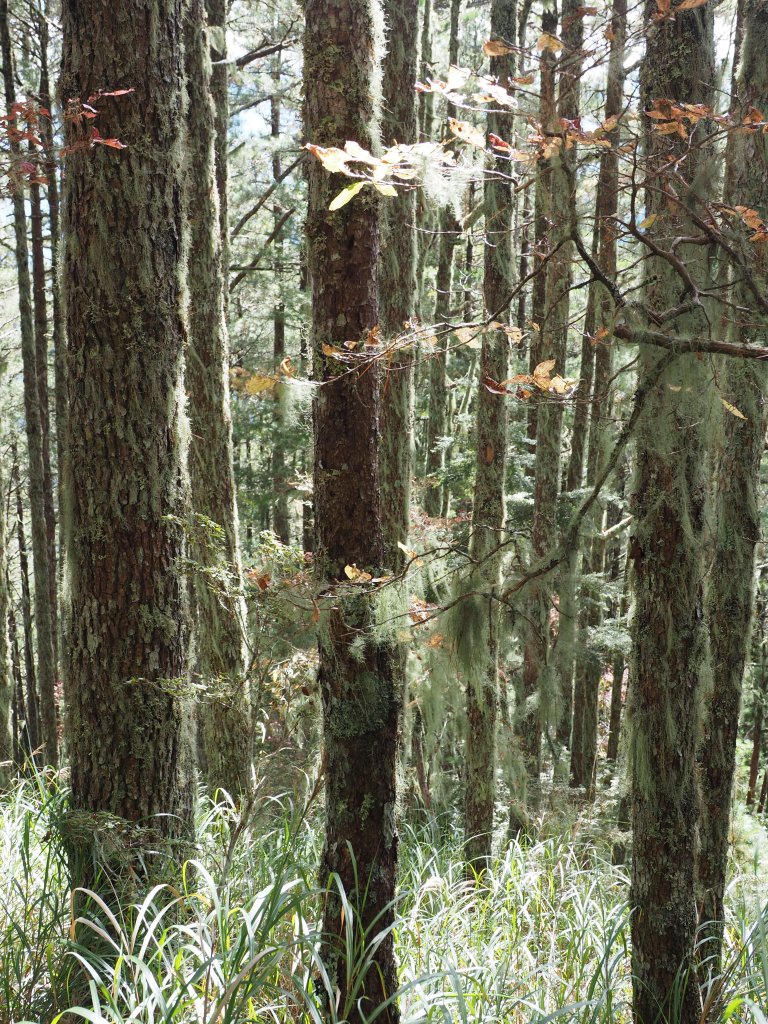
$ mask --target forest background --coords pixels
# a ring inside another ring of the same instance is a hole
[[[0,918],[0,1021],[331,1021],[766,1020],[768,949],[764,906],[766,568],[761,544],[768,297],[768,8],[763,0],[655,0],[590,8],[573,3],[308,0],[304,6],[160,0],[13,4],[0,9],[4,93],[0,470],[0,751],[4,776]]]

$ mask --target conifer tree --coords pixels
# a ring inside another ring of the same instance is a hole
[[[182,46],[184,7],[182,0],[118,0],[107,7],[89,0],[68,0],[63,5],[62,95],[67,113],[67,168],[64,184],[65,286],[71,450],[66,531],[68,586],[67,632],[68,736],[71,757],[73,809],[82,812],[107,812],[173,837],[189,832],[192,812],[191,739],[188,687],[189,614],[184,570],[184,523],[189,509],[186,457],[189,429],[184,409],[183,358],[187,337],[183,176],[184,107]],[[90,122],[79,114],[81,101],[97,108],[100,138],[118,141],[125,149],[91,143]]]

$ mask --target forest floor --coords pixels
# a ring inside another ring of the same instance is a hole
[[[0,802],[0,1024],[75,1022],[157,1024],[319,1023],[327,977],[318,956],[317,925],[324,896],[315,876],[322,842],[318,807],[301,817],[287,800],[257,798],[244,818],[230,804],[199,800],[196,849],[182,874],[171,883],[142,888],[135,874],[132,891],[106,903],[94,895],[75,915],[60,831],[66,820],[66,792],[59,779],[35,777],[16,783]],[[551,802],[536,839],[506,844],[480,883],[465,880],[455,822],[404,824],[401,830],[401,876],[395,936],[400,968],[403,1021],[469,1024],[570,1021],[592,1024],[629,1021],[630,976],[627,865],[618,863],[626,840],[611,827],[611,805],[580,811],[564,799]],[[768,915],[764,909],[768,838],[757,820],[740,812],[735,820],[733,872],[728,891],[727,947],[722,977],[705,988],[705,1020],[765,1022],[768,1017]],[[364,964],[376,937],[355,935],[353,907],[347,908],[348,939],[354,971]],[[115,824],[105,820],[102,842],[114,841]]]

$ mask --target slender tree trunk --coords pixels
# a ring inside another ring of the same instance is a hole
[[[768,767],[764,771],[757,810],[759,814],[764,813],[766,805],[766,799],[768,796]]]
[[[181,0],[118,0],[107,8],[92,0],[64,0],[61,92],[66,104],[98,94],[99,88],[132,89],[131,95],[96,98],[100,135],[121,140],[126,150],[78,146],[89,125],[73,117],[67,127],[68,158],[63,201],[65,249],[63,268],[67,322],[71,454],[68,479],[67,562],[70,579],[66,643],[73,809],[97,827],[102,811],[143,825],[163,836],[187,836],[192,827],[192,734],[188,687],[189,614],[184,567],[184,525],[189,513],[186,449],[189,427],[184,411],[183,356],[187,340],[183,180],[184,102],[182,49],[184,6]]]
[[[448,410],[447,375],[449,338],[444,329],[440,332],[438,343],[430,361],[429,396],[426,450],[426,469],[427,483],[425,491],[424,506],[428,516],[437,517],[445,512],[447,489],[441,479],[445,461],[444,441],[448,432]],[[454,251],[460,239],[460,227],[455,212],[449,205],[440,211],[439,222],[438,261],[435,286],[436,290],[434,317],[438,329],[450,317],[452,295]],[[458,64],[461,0],[450,0],[449,65]],[[448,103],[447,117],[456,117],[456,108]]]
[[[68,448],[67,431],[68,418],[65,375],[66,349],[61,303],[61,292],[59,276],[60,246],[60,222],[58,172],[54,145],[53,128],[51,118],[41,117],[40,132],[45,160],[46,193],[50,234],[52,337],[54,352],[54,400],[57,468],[57,505],[59,516],[59,557],[56,571],[60,578],[63,573],[63,545],[61,539],[61,522],[65,501],[63,482],[66,476],[65,466]],[[40,14],[38,35],[40,50],[40,102],[47,110],[52,111],[52,98],[50,90],[48,60],[49,36],[48,24],[49,14],[47,1],[46,10]],[[61,659],[57,657],[57,664],[61,672]]]
[[[554,359],[554,372],[564,373],[568,333],[573,245],[571,239],[575,222],[575,150],[567,150],[561,119],[572,120],[578,116],[583,23],[574,0],[566,0],[563,7],[561,35],[567,51],[561,63],[558,105],[555,111],[554,97],[547,94],[550,59],[542,60],[541,116],[545,132],[551,133],[554,149],[540,174],[541,200],[547,215],[549,261],[543,274],[544,283],[543,314],[540,319],[535,358],[537,363]],[[567,675],[570,686],[575,615],[572,603],[567,600],[574,588],[565,587],[566,605],[561,611],[565,632],[556,657],[549,650],[549,616],[555,594],[549,581],[541,578],[530,587],[524,647],[523,686],[525,716],[519,725],[531,783],[539,785],[541,731],[554,718],[558,690],[566,685],[562,677]],[[548,549],[555,533],[555,517],[559,486],[563,403],[545,395],[536,412],[536,453],[534,475],[534,503],[532,542],[534,558],[542,558]],[[557,12],[548,5],[544,8],[542,24],[546,33],[557,25]],[[534,308],[541,297],[534,296]]]
[[[386,566],[398,570],[404,563],[403,545],[407,543],[410,521],[410,497],[413,460],[413,349],[399,350],[395,348],[387,360],[387,371],[382,384],[381,421],[380,479]],[[382,211],[382,249],[379,273],[379,297],[382,336],[389,346],[405,331],[415,315],[418,300],[416,275],[415,192],[408,189],[386,203]],[[417,141],[416,93],[413,87],[417,65],[418,0],[384,0],[384,14],[388,31],[387,50],[383,71],[383,98],[382,129],[385,145],[395,141],[409,144]]]
[[[16,533],[19,557],[19,568],[22,592],[22,616],[24,640],[26,695],[26,717],[31,757],[39,758],[40,732],[40,712],[35,668],[31,602],[29,579],[28,559],[24,523],[24,509],[21,489],[19,469],[15,443],[12,443],[12,484],[16,491]]]
[[[228,207],[228,163],[227,158],[229,119],[229,67],[227,63],[227,46],[226,41],[228,0],[205,0],[210,42],[210,57],[212,62],[211,87],[215,116],[215,150],[216,188],[219,199],[219,217],[221,241],[221,261],[225,284],[225,315],[228,307],[229,240]]]
[[[465,791],[465,857],[475,871],[487,867],[491,858],[495,796],[496,726],[498,695],[499,605],[491,596],[466,599],[477,603],[477,617],[473,619],[473,654],[467,681],[467,725]],[[490,392],[485,380],[502,381],[508,377],[509,339],[503,329],[483,334],[478,390],[476,448],[476,464],[470,556],[478,568],[473,575],[469,590],[482,590],[493,596],[501,584],[501,557],[494,552],[502,540],[505,518],[505,478],[507,447],[508,406],[506,397]],[[498,158],[486,173],[483,196],[485,224],[484,267],[484,305],[489,313],[500,308],[511,292],[513,261],[511,230],[513,207],[509,162]],[[517,0],[494,0],[491,9],[491,37],[515,43]],[[491,75],[506,89],[515,75],[513,54],[491,58]],[[503,113],[488,114],[487,130],[506,140],[513,137],[513,116]]]
[[[32,272],[32,292],[34,316],[35,358],[38,402],[40,411],[43,471],[43,489],[48,565],[49,594],[51,617],[51,636],[55,673],[58,665],[58,602],[56,546],[56,516],[54,508],[53,483],[51,461],[51,439],[48,371],[48,325],[46,271],[44,249],[43,217],[40,185],[33,182],[30,186],[30,216]],[[29,157],[34,161],[38,156],[31,148]]]
[[[323,384],[316,393],[314,486],[316,525],[315,567],[319,583],[331,595],[320,622],[318,678],[322,695],[326,776],[326,833],[322,868],[325,882],[335,872],[355,911],[354,921],[344,914],[334,883],[324,908],[324,960],[338,998],[339,1015],[360,1024],[396,990],[397,976],[391,931],[381,942],[364,972],[345,955],[344,937],[352,930],[356,951],[365,934],[368,941],[393,923],[398,840],[395,821],[397,760],[403,696],[395,643],[376,632],[377,604],[361,579],[350,582],[347,567],[376,576],[385,559],[378,462],[380,387],[379,364],[362,354],[360,367],[346,367],[327,352],[349,338],[366,339],[379,320],[377,274],[379,259],[378,201],[370,191],[334,213],[328,210],[330,200],[347,182],[314,163],[309,167],[308,256],[312,288],[314,373]],[[365,0],[307,0],[304,45],[306,137],[323,146],[342,146],[348,138],[370,148],[376,103],[372,83],[381,43],[376,31],[382,15]],[[376,1018],[386,1024],[400,1017],[392,1003]]]
[[[48,537],[45,510],[46,506],[43,453],[43,425],[39,397],[35,337],[31,298],[26,216],[21,186],[15,186],[12,195],[16,264],[18,284],[24,390],[24,403],[29,464],[29,482],[33,562],[35,582],[35,617],[37,636],[37,674],[40,691],[44,763],[55,765],[58,759],[57,715],[55,688],[55,673]],[[10,111],[16,99],[7,0],[0,0],[0,33],[6,105]],[[9,139],[12,160],[18,162],[21,155],[18,141]]]
[[[719,376],[722,397],[740,410],[745,420],[723,410],[723,442],[715,479],[714,556],[708,582],[706,613],[712,658],[713,692],[704,710],[703,741],[700,752],[702,805],[699,825],[700,853],[698,865],[699,917],[712,941],[702,952],[719,958],[724,926],[724,897],[729,844],[730,818],[743,673],[751,634],[755,549],[760,538],[759,473],[766,428],[765,394],[768,381],[764,365],[756,360],[729,359]],[[763,210],[768,202],[768,137],[760,131],[732,130],[728,142],[725,202]],[[744,116],[754,108],[764,109],[768,103],[768,9],[760,0],[744,0],[744,40],[737,85],[739,112]],[[754,308],[754,300],[738,269],[734,269],[735,279],[731,289],[729,340],[742,342],[759,341],[768,325],[768,316]],[[742,257],[764,295],[768,292],[768,264],[761,246],[747,241],[750,232],[742,227],[738,241]]]
[[[583,581],[579,603],[579,646],[574,685],[574,712],[571,746],[571,784],[588,787],[596,771],[598,698],[603,671],[603,658],[590,648],[589,634],[602,620],[604,600],[596,581],[603,570],[605,561],[605,544],[599,539],[602,523],[602,506],[597,503],[588,519],[582,565]],[[592,331],[599,340],[594,355],[594,379],[589,409],[586,485],[591,488],[604,466],[609,444],[613,344],[609,334],[615,315],[613,298],[601,283],[592,281],[588,303],[593,311]],[[618,264],[617,244],[613,221],[618,209],[619,183],[619,164],[618,159],[619,129],[615,126],[608,134],[612,145],[601,153],[596,201],[597,263],[609,281],[615,280]],[[625,72],[624,67],[627,9],[626,0],[614,0],[611,21],[611,38],[605,111],[605,123],[617,121],[623,109]],[[587,339],[592,349],[592,339]]]
[[[630,547],[635,577],[635,612],[632,629],[631,750],[633,849],[631,898],[632,918],[633,1013],[637,1024],[652,1024],[675,1003],[681,1024],[698,1022],[701,1006],[693,960],[696,927],[695,852],[698,811],[696,764],[698,704],[707,655],[703,595],[708,432],[713,418],[711,368],[705,360],[686,354],[670,361],[648,398],[637,426],[637,453],[633,495],[634,529]],[[713,10],[704,7],[676,14],[675,22],[655,24],[641,68],[641,109],[648,110],[656,98],[711,105],[713,96]],[[686,211],[708,187],[705,125],[695,129],[692,140],[657,133],[649,117],[645,120],[647,173],[646,216],[658,216],[648,229],[650,238],[664,249],[673,240],[696,232]],[[644,304],[651,318],[677,304],[683,285],[675,267],[660,254],[646,258]],[[706,251],[700,246],[682,244],[674,250],[699,288],[707,287],[711,277]],[[676,318],[675,327],[683,334],[705,335],[709,326],[700,306]],[[685,156],[688,188],[675,184],[676,198],[670,202],[664,169]],[[639,360],[639,385],[659,372],[660,352],[641,345]],[[657,9],[654,0],[647,0],[645,12],[649,24]]]
[[[758,592],[756,600],[757,610],[755,628],[755,655],[753,662],[757,676],[754,686],[754,716],[750,764],[746,800],[747,810],[754,806],[761,757],[766,698],[768,694],[768,667],[766,663],[766,616],[768,606],[761,588],[758,584]]]
[[[0,462],[0,781],[7,781],[14,758],[14,753],[11,730],[14,695],[14,684],[9,657],[8,630],[8,616],[10,604],[10,598],[7,580],[8,548],[8,539],[5,514],[6,504],[6,489],[2,466]],[[0,363],[0,380],[5,381],[5,368]]]
[[[224,313],[224,284],[215,160],[215,113],[210,90],[211,70],[204,0],[188,0],[185,16],[185,58],[187,101],[185,200],[189,212],[189,248],[187,266],[189,297],[189,345],[186,367],[191,437],[188,455],[193,513],[204,518],[193,533],[192,556],[197,565],[194,586],[195,672],[208,691],[198,713],[199,741],[206,778],[211,789],[222,787],[235,796],[248,790],[251,778],[251,734],[249,701],[244,675],[242,586],[235,487],[232,457],[232,429],[229,388],[229,345]]]

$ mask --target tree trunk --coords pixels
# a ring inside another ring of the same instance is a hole
[[[225,286],[224,297],[226,314],[228,306],[229,244],[228,207],[228,162],[227,157],[229,122],[229,66],[227,62],[226,32],[227,28],[227,0],[206,0],[207,23],[209,27],[210,55],[212,66],[210,85],[214,105],[215,127],[215,145],[216,190],[219,198],[219,217],[221,244],[221,263]]]
[[[765,408],[766,368],[759,360],[729,359],[718,376],[722,398],[738,408],[746,420],[722,410],[724,437],[715,479],[715,517],[714,554],[708,584],[706,612],[712,659],[713,692],[705,707],[702,746],[700,752],[702,805],[699,825],[700,851],[698,868],[699,918],[711,940],[701,952],[719,961],[724,925],[724,896],[729,845],[730,817],[743,674],[751,635],[755,548],[760,538],[759,473],[766,428]],[[731,130],[728,143],[725,202],[763,209],[768,201],[768,137],[760,131]],[[758,0],[744,0],[744,41],[737,86],[739,114],[744,117],[754,108],[764,109],[768,101],[768,9]],[[759,342],[768,324],[768,317],[755,307],[753,297],[738,269],[734,268],[728,336],[733,342]],[[768,268],[762,246],[747,241],[750,232],[742,226],[738,243],[741,256],[763,294],[768,293]]]
[[[489,866],[492,849],[495,792],[497,703],[498,699],[498,653],[499,605],[491,596],[466,598],[477,605],[472,628],[471,664],[467,664],[467,729],[465,785],[465,857],[475,871]],[[498,382],[508,378],[509,340],[504,330],[483,333],[479,375],[476,438],[476,469],[469,554],[477,568],[471,577],[470,590],[483,590],[493,596],[501,586],[501,557],[493,552],[502,541],[505,518],[505,478],[507,447],[508,404],[505,396],[492,393],[485,384],[487,378]],[[484,305],[489,314],[501,309],[512,289],[513,258],[511,230],[513,207],[509,162],[497,158],[485,178],[483,199],[485,223],[484,268]],[[491,9],[491,37],[515,43],[517,0],[494,0]],[[490,75],[507,89],[515,73],[512,54],[491,58]],[[511,113],[489,113],[486,128],[504,140],[513,138],[514,125]]]
[[[187,99],[185,201],[189,216],[189,248],[187,266],[189,297],[189,344],[186,368],[190,428],[189,467],[193,513],[202,518],[193,527],[191,552],[195,565],[194,607],[195,645],[195,674],[204,684],[204,698],[198,713],[199,742],[206,779],[212,790],[222,787],[234,796],[246,792],[251,782],[251,735],[249,702],[244,673],[243,642],[244,615],[235,486],[232,457],[232,429],[229,388],[229,345],[224,313],[224,284],[215,160],[215,112],[210,91],[211,72],[204,0],[188,0],[185,16],[185,59]]]
[[[184,5],[178,0],[120,0],[105,8],[94,0],[66,0],[63,6],[62,94],[74,116],[78,98],[94,97],[101,137],[119,139],[127,148],[119,151],[81,143],[89,123],[72,116],[67,126],[68,155],[63,207],[66,245],[63,264],[68,340],[68,385],[71,449],[66,538],[70,584],[66,643],[73,810],[87,816],[86,843],[103,812],[144,825],[162,836],[185,836],[191,831],[193,798],[191,717],[188,694],[189,613],[184,568],[184,527],[189,511],[186,454],[189,426],[184,412],[183,357],[187,338],[183,182],[184,99],[182,45]],[[110,90],[132,89],[130,96],[97,96],[106,83]]]
[[[0,782],[6,782],[9,776],[14,757],[11,729],[12,710],[14,695],[14,686],[9,657],[8,632],[8,617],[10,598],[7,581],[8,548],[5,512],[6,506],[6,489],[2,466],[0,462]],[[5,384],[5,367],[0,363],[0,378]]]
[[[393,639],[376,631],[377,605],[364,580],[349,581],[347,567],[376,576],[384,562],[384,543],[379,493],[378,432],[380,381],[378,361],[361,351],[359,367],[339,363],[327,349],[350,339],[366,339],[378,322],[377,275],[379,256],[378,203],[371,189],[337,212],[328,211],[329,201],[348,181],[314,163],[309,167],[308,257],[312,287],[314,373],[323,384],[316,392],[314,411],[315,439],[314,488],[316,524],[315,564],[318,583],[330,595],[320,623],[318,679],[322,693],[326,776],[326,834],[322,866],[324,883],[335,872],[355,911],[354,921],[345,915],[334,883],[325,904],[323,957],[339,1002],[339,1015],[360,1024],[397,989],[397,976],[391,932],[381,941],[366,969],[343,953],[345,937],[354,933],[354,948],[392,925],[397,862],[396,771],[403,694]],[[382,14],[362,0],[307,0],[304,44],[305,136],[321,146],[341,146],[350,138],[370,149],[376,110],[372,84],[381,41],[376,30]],[[385,1024],[398,1020],[397,1007],[392,1003],[376,1018]]]
[[[43,746],[42,756],[44,763],[54,765],[58,762],[57,713],[55,687],[55,671],[49,561],[49,542],[45,511],[46,506],[43,453],[43,423],[39,398],[35,336],[31,300],[26,215],[21,185],[17,185],[12,191],[16,265],[18,285],[24,391],[24,405],[29,464],[29,482],[33,563],[35,582],[35,619],[37,635],[37,674],[40,693]],[[0,0],[0,33],[6,105],[11,110],[16,99],[7,0]],[[21,154],[18,141],[8,138],[12,161],[18,164]]]
[[[395,348],[387,359],[387,371],[382,384],[381,411],[380,484],[385,546],[385,564],[391,569],[400,569],[404,563],[404,553],[399,545],[406,545],[410,527],[410,499],[413,458],[413,349]],[[406,189],[387,202],[382,209],[382,248],[379,272],[379,296],[382,337],[387,345],[392,345],[415,316],[418,302],[416,271],[416,238],[415,234],[416,192]],[[382,133],[385,144],[417,142],[416,94],[414,88],[417,65],[418,0],[384,0],[384,14],[388,31],[386,56],[383,69]]]
[[[605,564],[605,543],[598,537],[602,527],[602,505],[597,502],[587,520],[587,535],[584,541],[582,573],[586,578],[581,587],[579,626],[580,639],[574,686],[574,715],[571,748],[571,784],[588,787],[595,773],[597,752],[598,699],[603,670],[603,658],[590,648],[589,631],[601,623],[605,602],[596,581]],[[588,438],[586,483],[588,488],[593,486],[605,463],[610,435],[610,414],[613,347],[609,333],[615,317],[614,299],[601,283],[592,281],[588,303],[594,307],[593,333],[599,339],[594,354],[594,382],[589,404],[590,415]],[[619,128],[615,127],[609,134],[612,145],[601,153],[596,200],[596,227],[598,234],[597,263],[609,281],[615,280],[618,266],[617,242],[613,222],[618,210],[619,182]],[[611,38],[604,122],[619,118],[623,110],[625,71],[624,66],[627,11],[627,0],[614,0],[611,21]]]
[[[40,734],[40,711],[35,668],[31,598],[30,593],[28,559],[24,523],[24,508],[21,487],[18,461],[15,442],[12,442],[12,484],[16,491],[16,533],[19,557],[19,570],[22,592],[22,617],[24,641],[26,694],[25,699],[25,710],[30,756],[34,759],[39,758]]]
[[[633,497],[635,524],[630,550],[635,572],[635,614],[632,627],[631,702],[631,754],[633,847],[632,882],[633,1011],[637,1024],[652,1024],[674,1004],[681,1024],[698,1022],[701,1005],[692,957],[696,930],[695,887],[695,851],[698,811],[696,768],[697,710],[707,655],[703,597],[708,430],[712,416],[711,366],[704,360],[687,354],[668,361],[647,400],[637,427],[637,450]],[[641,109],[648,110],[656,98],[711,105],[714,79],[712,10],[705,7],[676,14],[675,22],[655,24],[641,68]],[[646,195],[646,216],[659,215],[648,228],[649,238],[664,250],[673,239],[697,233],[686,210],[708,188],[705,126],[696,127],[692,140],[656,132],[649,117],[645,120],[647,173],[652,184]],[[651,318],[677,305],[684,283],[664,255],[649,255],[645,262],[644,306]],[[707,251],[684,243],[674,250],[699,288],[707,287],[710,278]],[[707,332],[707,319],[699,306],[675,319],[675,330],[696,336]],[[660,372],[659,363],[668,356],[641,345],[638,376],[640,386]],[[688,187],[668,183],[664,169],[685,156]],[[656,12],[655,0],[647,0],[645,12],[648,22]]]

